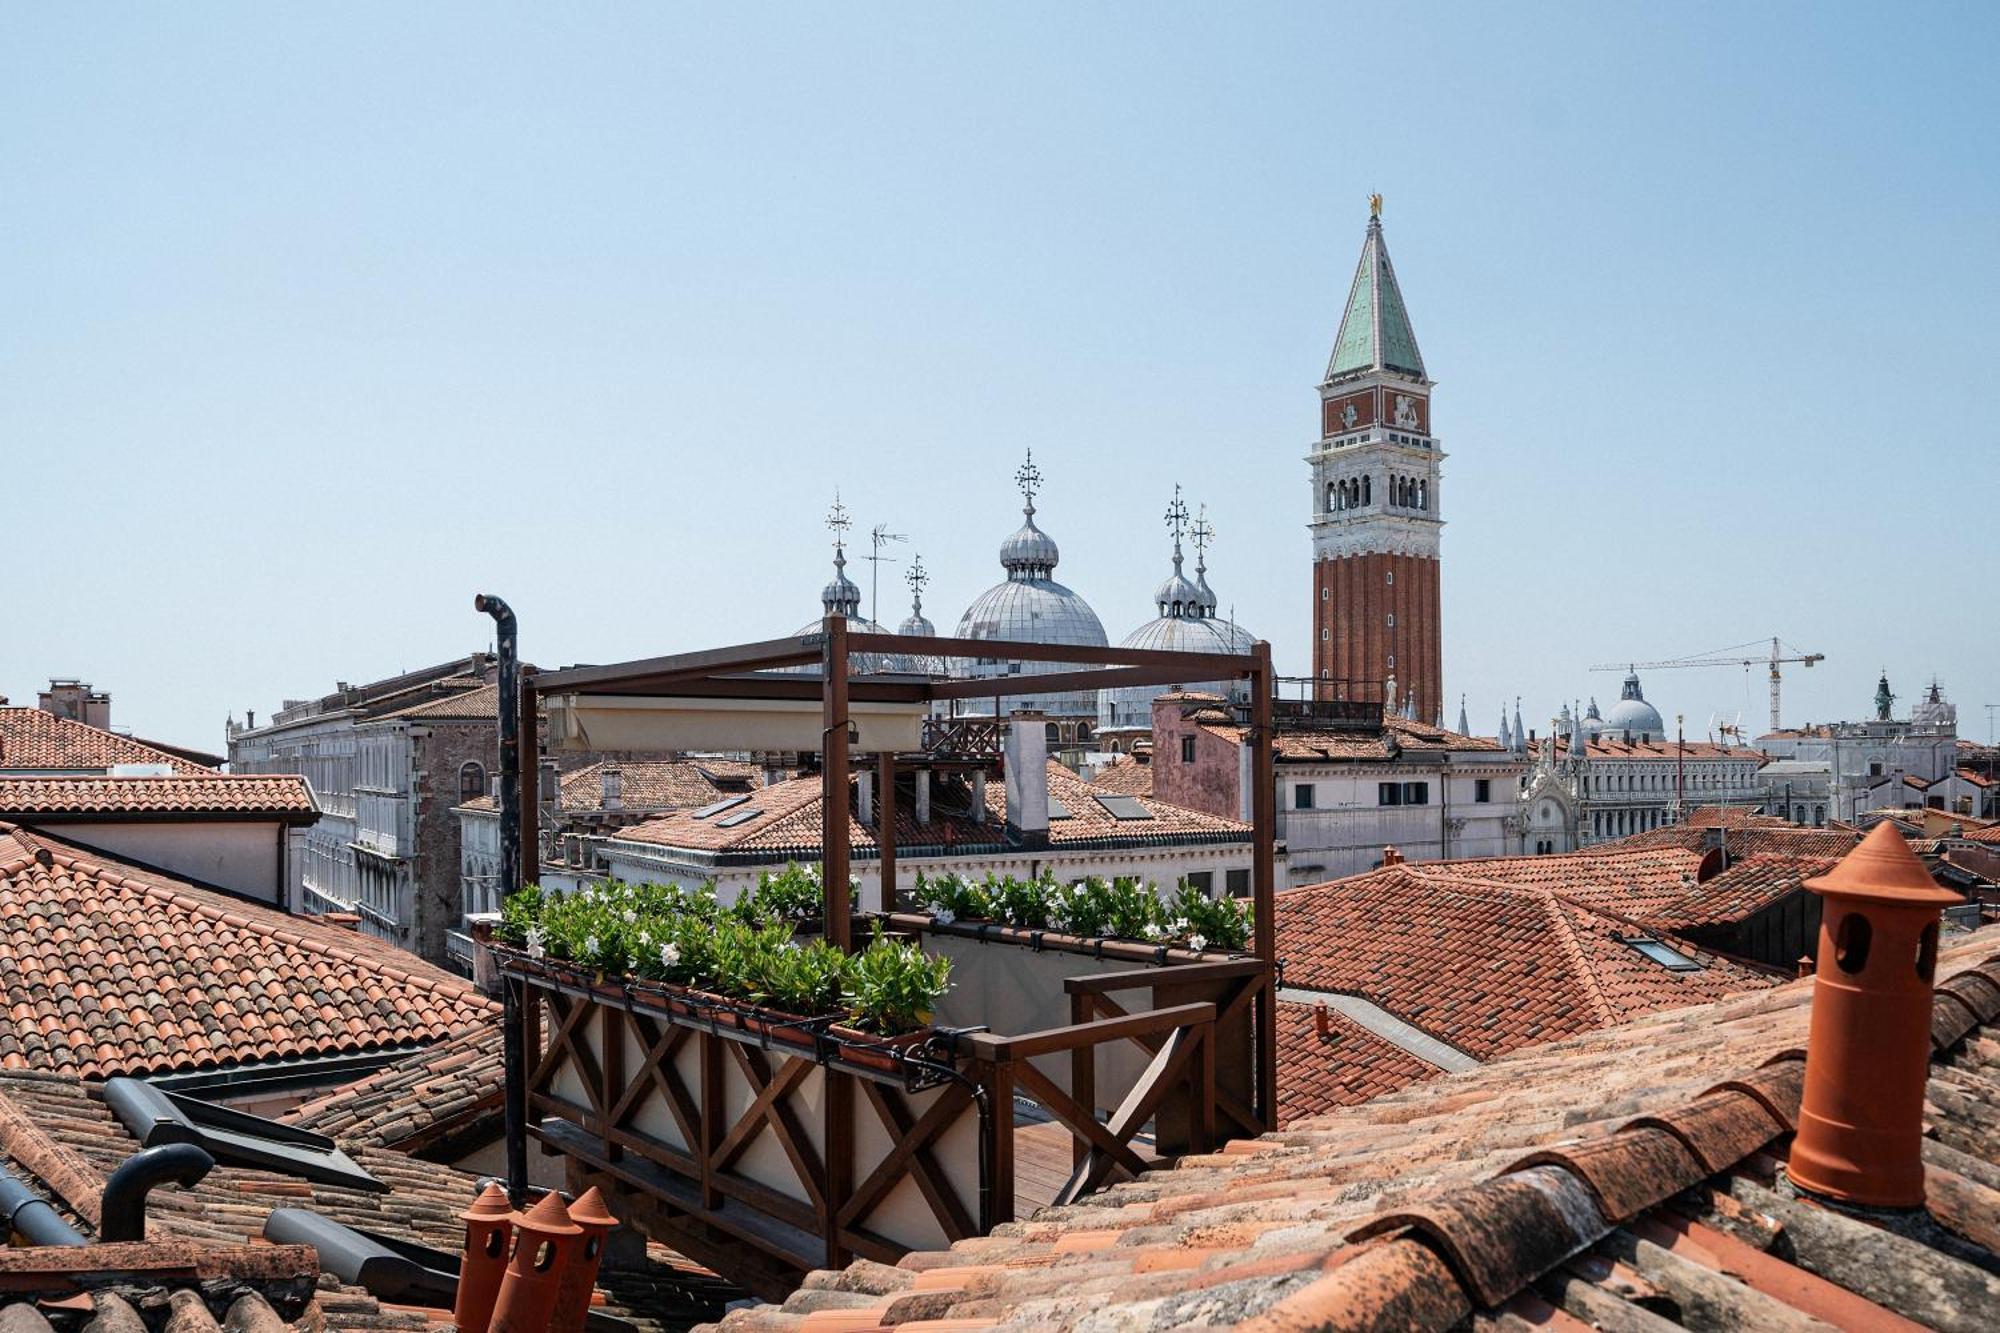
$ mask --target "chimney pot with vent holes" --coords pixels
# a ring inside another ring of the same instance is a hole
[[[1884,821],[1827,873],[1804,882],[1824,899],[1799,1124],[1786,1173],[1806,1192],[1851,1205],[1890,1209],[1921,1208],[1926,1196],[1921,1150],[1940,910],[1963,900],[1934,883],[1894,824]]]

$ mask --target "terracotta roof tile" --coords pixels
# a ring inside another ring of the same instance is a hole
[[[821,781],[815,776],[773,784],[727,814],[699,820],[695,811],[680,811],[618,831],[618,839],[702,851],[764,851],[775,855],[814,855],[820,846],[822,825]],[[1106,793],[1052,760],[1046,768],[1049,791],[1069,813],[1050,820],[1049,837],[1052,847],[1111,838],[1138,842],[1182,840],[1191,837],[1249,839],[1247,824],[1179,807],[1149,796],[1137,797],[1147,819],[1118,820],[1095,798]],[[969,852],[1001,846],[1005,822],[1005,795],[1001,783],[989,783],[986,792],[987,818],[982,824],[969,818],[970,789],[960,784],[939,784],[933,788],[933,822],[917,825],[913,800],[897,802],[898,846],[952,846]],[[874,848],[873,830],[853,820],[849,829],[853,848]],[[753,811],[758,814],[724,829],[720,821]]]
[[[189,885],[164,874],[139,870],[40,833],[0,824],[0,953],[8,959],[0,983],[12,1021],[0,1029],[0,1068],[66,1071],[91,1077],[214,1068],[419,1045],[453,1034],[494,1009],[469,983],[378,940]]]
[[[1279,948],[1290,985],[1360,995],[1444,1042],[1484,1061],[1531,1044],[1617,1023],[1649,1011],[1704,1003],[1738,991],[1769,986],[1771,977],[1680,944],[1670,946],[1701,964],[1696,970],[1671,970],[1622,941],[1649,935],[1640,922],[1571,900],[1547,888],[1477,878],[1486,861],[1391,865],[1361,876],[1287,891],[1276,898]]]
[[[1282,1000],[1277,1007],[1279,1053],[1278,1086],[1280,1124],[1371,1100],[1383,1094],[1438,1076],[1442,1071],[1381,1038],[1334,1009],[1327,1012],[1327,1036],[1320,1036],[1314,1005]]]
[[[201,773],[170,777],[92,777],[78,776],[0,777],[0,817],[102,814],[163,813],[269,815],[315,815],[318,809],[305,779],[296,776]]]
[[[725,794],[762,787],[762,767],[742,760],[704,759],[637,759],[603,760],[563,773],[559,783],[559,804],[562,811],[593,811],[603,808],[603,773],[608,768],[619,769],[621,806],[628,811],[669,810],[707,805]],[[497,804],[490,794],[464,803],[460,809],[497,810]]]
[[[489,1139],[499,1136],[498,1113],[504,1088],[505,1070],[501,1033],[498,1026],[484,1022],[296,1107],[283,1118],[290,1123],[352,1143],[365,1143],[419,1153],[483,1124]]]
[[[1150,762],[1142,762],[1129,755],[1122,756],[1115,761],[1097,770],[1090,779],[1092,785],[1111,793],[1138,796],[1151,796],[1153,792],[1153,771]]]
[[[458,1216],[478,1193],[478,1177],[358,1140],[342,1140],[343,1150],[388,1189],[381,1192],[306,1180],[277,1172],[220,1164],[193,1188],[162,1187],[148,1195],[148,1240],[221,1246],[261,1240],[265,1220],[274,1207],[303,1207],[359,1230],[456,1254],[463,1248],[464,1225]],[[0,1142],[1,1161],[68,1213],[71,1223],[90,1234],[97,1199],[70,1197],[94,1177],[97,1189],[139,1146],[102,1100],[101,1086],[68,1074],[0,1069],[0,1115],[34,1125],[68,1157],[82,1164],[85,1174],[55,1183],[38,1176],[36,1157]],[[325,1278],[319,1294],[328,1329],[423,1328],[431,1322],[410,1306],[386,1307],[358,1288],[344,1286]],[[654,1284],[672,1289],[700,1270],[659,1247],[648,1247],[648,1261],[620,1282],[607,1277],[599,1286],[621,1294]],[[664,1324],[649,1312],[613,1301],[607,1311],[634,1318],[642,1329],[680,1328],[699,1309],[684,1302]]]
[[[436,688],[458,685],[470,686],[383,714],[387,717],[439,720],[479,720],[498,719],[498,685],[472,685],[474,678],[467,677],[439,683]]]
[[[177,774],[205,774],[213,770],[124,736],[71,719],[61,718],[37,708],[0,706],[0,774],[45,771],[80,773],[104,773],[117,764],[167,765]]]
[[[1991,1275],[1908,1241],[1791,1204],[1755,1183],[1795,1119],[1812,984],[1807,981],[1733,996],[1521,1051],[1464,1074],[1440,1076],[1139,1177],[944,1251],[909,1254],[896,1269],[940,1294],[923,1314],[1050,1330],[1241,1327],[1267,1333],[1308,1328],[1453,1328],[1481,1309],[1511,1311],[1491,1327],[1803,1326],[1802,1313],[1834,1327],[1897,1327],[1931,1309],[1935,1326],[1981,1327],[1997,1286]],[[1981,1032],[1940,1056],[1931,1073],[1937,1153],[1954,1153],[1964,1172],[1933,1168],[1936,1212],[1974,1230],[1992,1192],[1949,1193],[1972,1173],[1990,1181],[2000,1144],[1973,1089],[2000,1076],[2000,1042]],[[1776,1238],[1807,1222],[1875,1236],[1869,1249],[1822,1249],[1808,1272]],[[1988,930],[1944,949],[1939,970],[1949,976],[1992,955],[2000,937]],[[814,1276],[817,1291],[865,1293],[895,1291],[865,1266]],[[734,1313],[722,1328],[809,1328],[802,1313],[762,1306]],[[1922,1257],[1953,1269],[1937,1302],[1905,1265]],[[895,1296],[872,1295],[845,1308],[886,1310]]]

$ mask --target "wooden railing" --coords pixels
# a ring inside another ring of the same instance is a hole
[[[805,1270],[865,1257],[884,1262],[988,1231],[1043,1203],[1074,1201],[1105,1183],[1238,1134],[1258,1132],[1250,1042],[1254,998],[1270,994],[1269,970],[1255,960],[1135,969],[1069,980],[1070,1025],[1027,1033],[939,1032],[887,1043],[844,1032],[828,1022],[785,1020],[748,1006],[640,983],[608,982],[575,970],[501,954],[506,983],[520,988],[529,1132],[549,1150],[569,1156],[573,1181],[617,1192],[612,1211],[756,1292],[789,1291]],[[1113,995],[1150,991],[1151,1005],[1121,1005]],[[1020,1124],[1028,1102],[1048,1115],[1048,1124]]]

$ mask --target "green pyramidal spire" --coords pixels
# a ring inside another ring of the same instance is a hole
[[[1325,378],[1330,381],[1373,372],[1388,372],[1428,379],[1382,235],[1379,216],[1371,217],[1344,314]]]

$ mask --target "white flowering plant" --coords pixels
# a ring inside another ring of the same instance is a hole
[[[1028,929],[1052,929],[1085,938],[1115,938],[1182,944],[1194,949],[1240,950],[1249,944],[1251,904],[1231,897],[1212,898],[1183,881],[1170,899],[1154,884],[1135,877],[1087,877],[1064,885],[1046,870],[1030,881],[990,874],[978,883],[956,874],[918,875],[912,898],[941,925],[961,920],[985,920]]]

